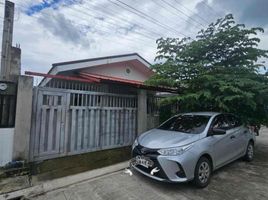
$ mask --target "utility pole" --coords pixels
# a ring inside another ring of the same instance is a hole
[[[14,13],[15,4],[14,3],[9,1],[5,1],[4,21],[3,28],[2,43],[1,62],[0,79],[2,80],[11,81],[15,81],[17,80],[17,76],[20,75],[21,55],[21,50],[19,46],[13,47],[12,45],[13,35]]]

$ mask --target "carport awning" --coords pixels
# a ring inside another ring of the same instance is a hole
[[[152,90],[156,91],[165,92],[176,93],[178,92],[176,88],[172,88],[161,86],[153,86],[145,85],[143,82],[139,81],[131,80],[115,77],[102,75],[89,73],[82,72],[75,76],[57,75],[46,74],[42,73],[28,71],[24,71],[26,75],[39,76],[45,77],[53,79],[60,79],[73,81],[77,81],[91,83],[114,83],[126,85],[142,89]]]

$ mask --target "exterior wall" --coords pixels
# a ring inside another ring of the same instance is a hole
[[[5,13],[3,30],[2,41],[1,63],[0,76],[2,79],[10,81],[17,81],[18,75],[20,75],[21,57],[21,48],[20,50],[19,46],[13,47],[12,46],[13,28],[14,10],[14,3],[6,0],[5,5]]]
[[[4,166],[6,164],[11,161],[12,161],[12,157],[13,143],[14,132],[14,128],[3,128],[1,129],[0,130],[0,167]]]
[[[147,130],[149,130],[155,128],[159,126],[159,115],[154,115],[150,114],[152,115],[147,115]]]
[[[147,130],[147,95],[146,90],[139,90],[138,93],[138,120],[137,118],[138,125],[137,123],[138,128],[137,133],[138,131],[138,135],[142,134],[143,132]]]
[[[14,10],[14,3],[9,1],[6,1],[5,4],[5,11],[4,22],[2,40],[2,45],[1,60],[1,64],[0,77],[5,80],[10,80],[10,77],[9,77],[11,73],[10,70],[11,58],[12,60],[11,53],[12,44],[13,34],[13,30]]]
[[[61,157],[48,160],[45,160],[41,162],[37,162],[33,165],[32,170],[33,175],[37,174],[38,181],[45,181],[70,175],[80,173],[86,171],[111,165],[121,162],[129,160],[131,157],[131,146],[126,146],[128,147],[124,147],[99,151],[70,156]]]
[[[150,77],[144,73],[136,68],[135,66],[129,63],[130,64],[123,63],[120,63],[116,64],[110,64],[108,67],[107,65],[101,66],[96,66],[86,69],[82,71],[85,72],[102,75],[109,76],[111,76],[125,79],[139,81],[143,82],[147,80]]]
[[[21,74],[21,49],[16,47],[11,47],[11,53],[10,70],[10,80],[17,81],[18,76]]]
[[[14,142],[13,155],[13,159],[17,160],[18,159],[28,160],[29,156],[29,145],[30,137],[31,121],[32,107],[33,85],[33,79],[32,77],[24,76],[19,76],[18,83],[17,101],[16,110],[15,127]]]

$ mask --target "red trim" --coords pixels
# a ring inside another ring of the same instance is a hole
[[[76,77],[67,76],[59,75],[54,75],[41,73],[28,71],[25,71],[25,73],[26,75],[39,76],[50,78],[60,79],[67,80],[78,81],[92,83],[96,82],[99,83],[100,81],[100,79],[92,78],[87,78],[87,79]]]

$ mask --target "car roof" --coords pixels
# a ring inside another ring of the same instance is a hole
[[[188,113],[182,113],[182,115],[201,115],[210,116],[214,116],[222,113],[218,112],[190,112]]]

